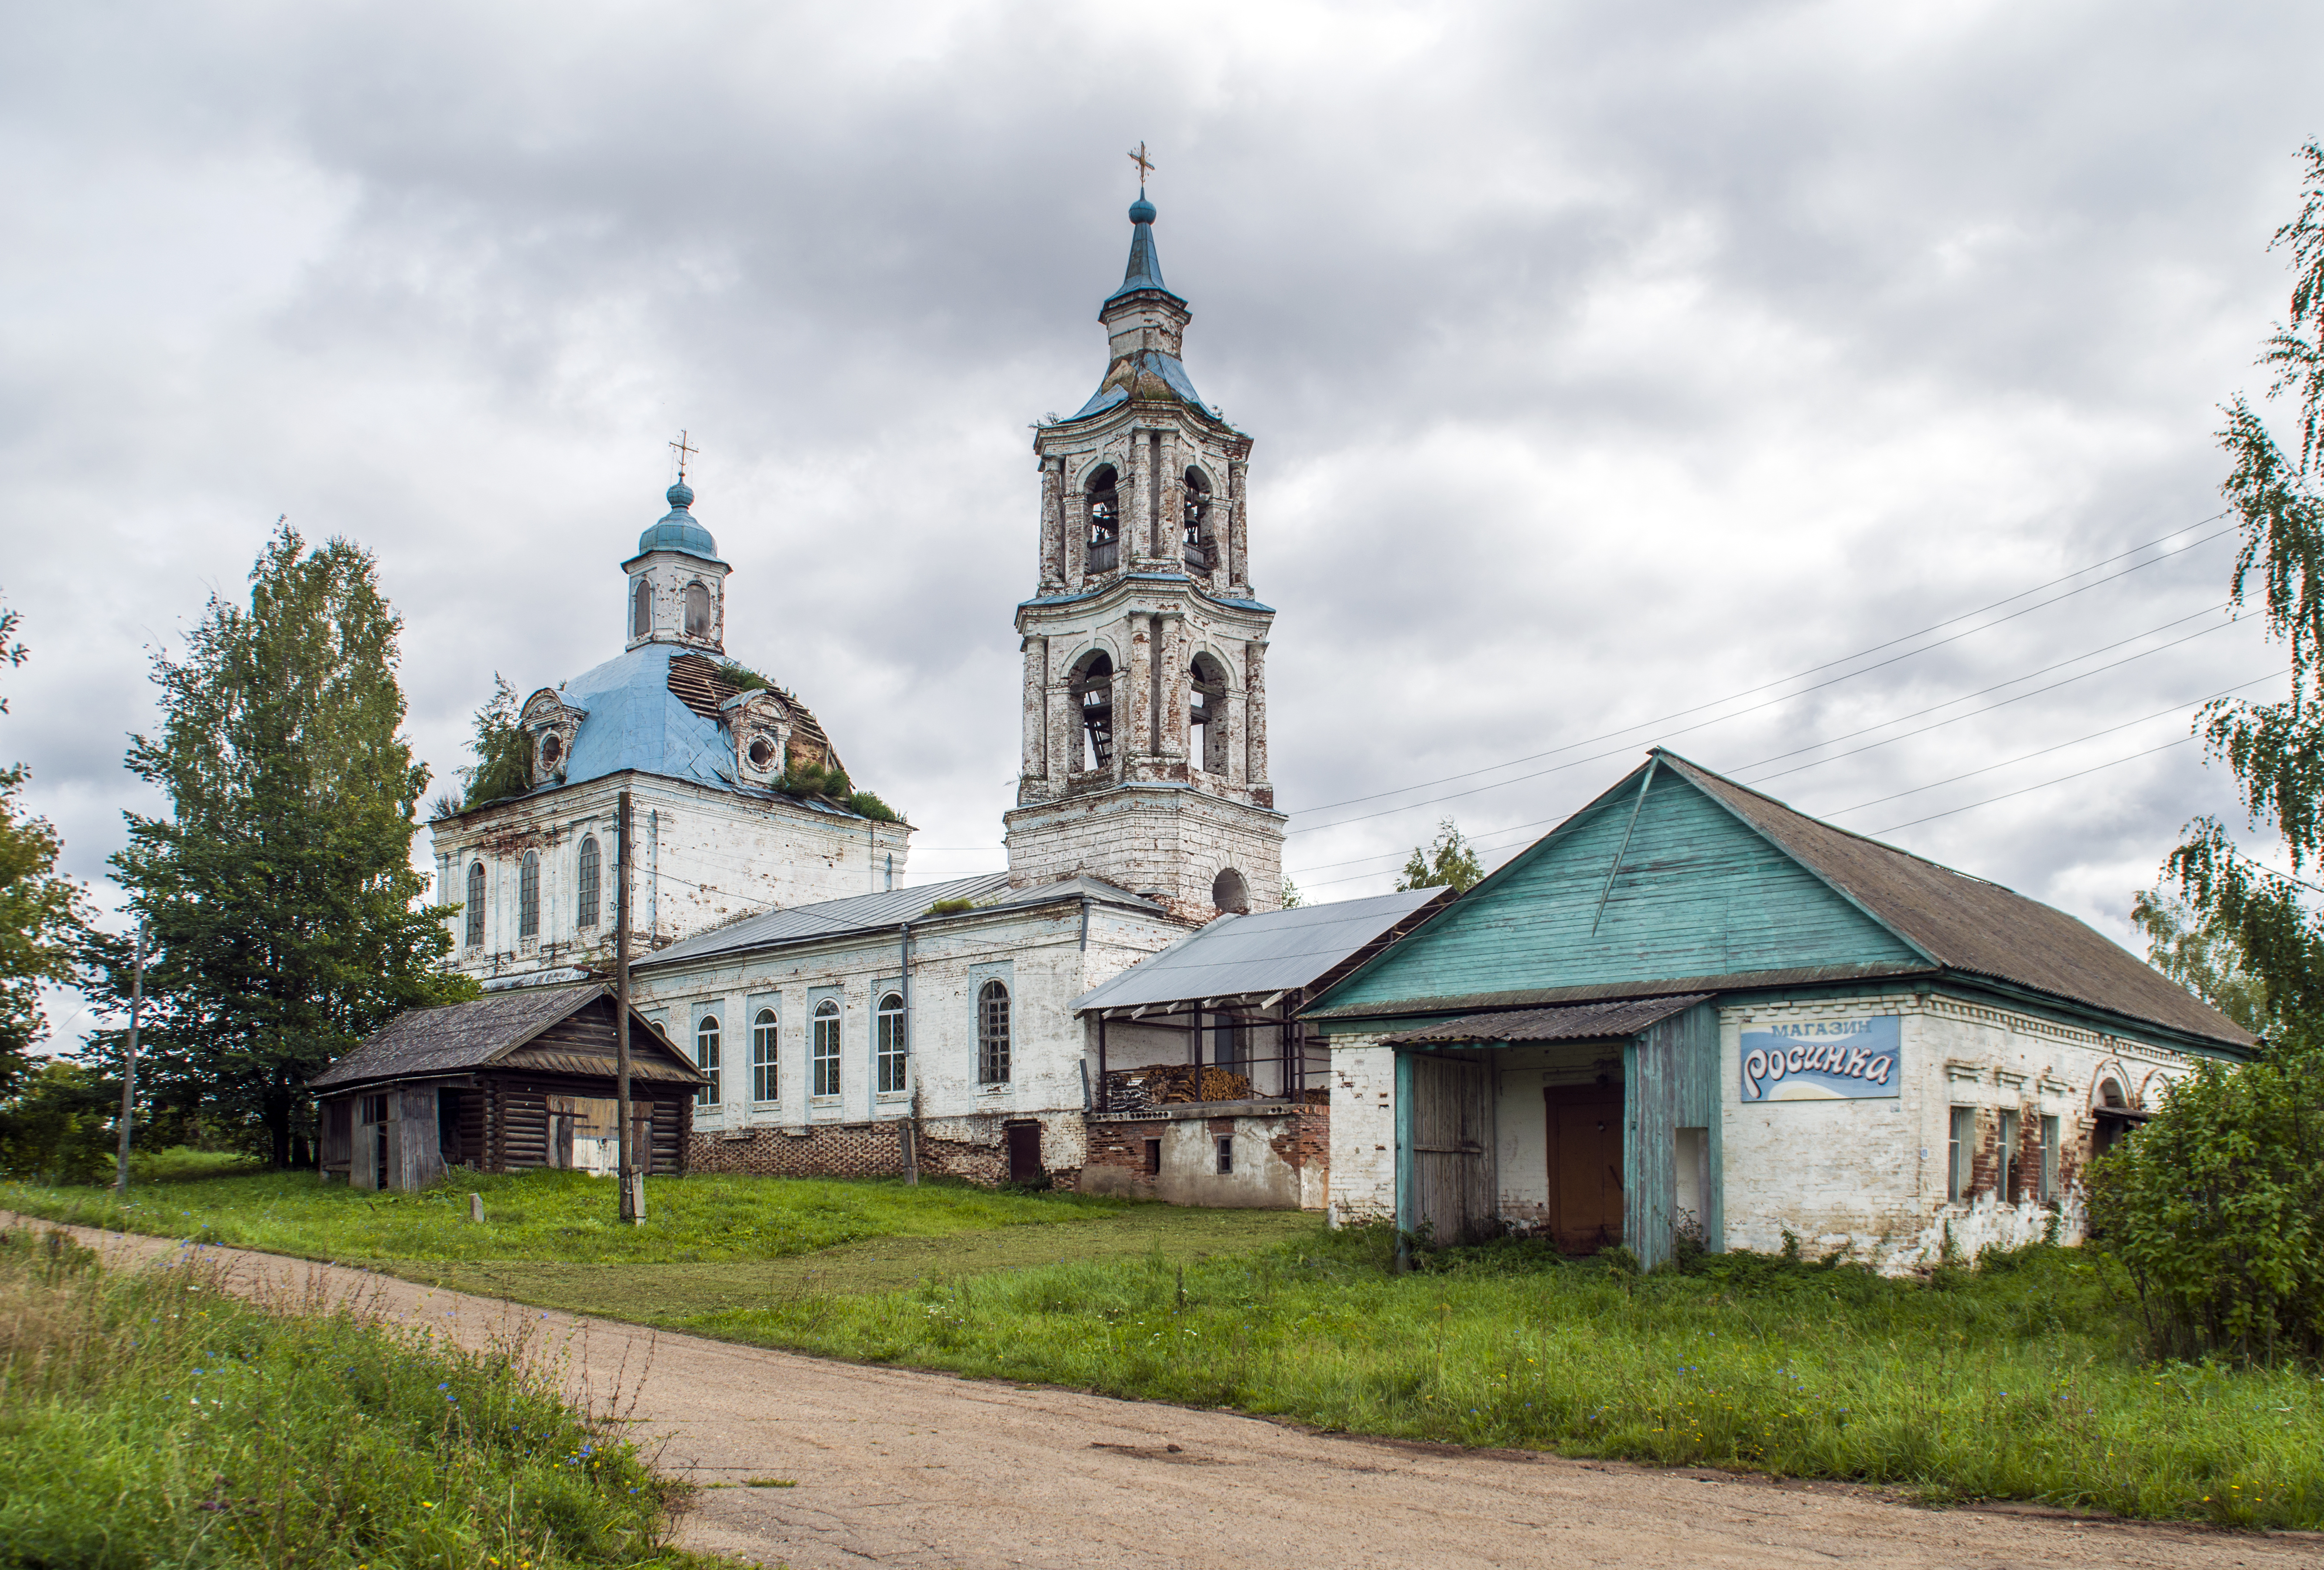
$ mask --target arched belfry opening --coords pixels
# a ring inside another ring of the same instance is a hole
[[[685,612],[685,633],[689,638],[706,639],[712,636],[712,605],[709,589],[699,581],[688,583],[684,592]]]
[[[1084,489],[1085,537],[1085,573],[1092,575],[1114,570],[1119,564],[1120,520],[1117,471],[1110,464],[1102,465],[1092,475]]]
[[[652,630],[651,583],[647,577],[640,576],[635,583],[632,596],[632,638],[635,639],[648,638]]]
[[[1240,872],[1231,867],[1222,870],[1215,877],[1212,890],[1212,904],[1222,913],[1248,914],[1251,903],[1248,885]]]
[[[1198,769],[1213,774],[1227,773],[1230,740],[1227,709],[1227,675],[1211,653],[1196,654],[1190,666],[1189,730],[1191,760]]]
[[[1215,567],[1217,555],[1212,530],[1213,495],[1210,482],[1199,468],[1188,467],[1183,477],[1183,555],[1187,569],[1200,575],[1208,575]]]
[[[1079,711],[1081,743],[1075,760],[1075,772],[1111,768],[1113,756],[1112,661],[1103,650],[1094,650],[1074,666],[1068,687]]]

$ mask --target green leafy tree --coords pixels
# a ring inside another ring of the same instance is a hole
[[[2247,968],[2233,931],[2158,887],[2134,894],[2132,922],[2147,936],[2149,961],[2159,970],[2256,1035],[2264,1033],[2272,1024],[2265,984]]]
[[[80,1183],[93,1180],[112,1163],[115,1148],[113,1117],[118,1107],[118,1085],[102,1086],[83,1065],[52,1059],[22,1080],[0,1103],[0,1175],[58,1183]]]
[[[471,751],[475,763],[460,771],[465,788],[460,811],[471,810],[491,802],[524,794],[531,786],[531,746],[520,723],[520,704],[515,691],[497,671],[493,694],[475,713]]]
[[[47,821],[23,815],[18,802],[27,774],[21,765],[0,768],[0,1097],[9,1094],[30,1067],[32,1047],[46,1029],[39,989],[43,982],[67,980],[73,975],[74,951],[87,923],[81,886],[54,871],[62,841]],[[28,650],[14,636],[22,622],[19,611],[0,608],[0,664],[11,668],[23,664]],[[0,715],[8,712],[5,700],[0,698]]]
[[[2240,395],[2228,405],[2218,436],[2231,464],[2223,491],[2240,524],[2243,544],[2231,576],[2230,599],[2240,609],[2255,594],[2268,633],[2287,647],[2292,693],[2275,703],[2222,698],[2207,706],[2198,722],[2211,755],[2227,763],[2244,798],[2249,828],[2273,830],[2290,870],[2270,867],[2245,853],[2226,823],[2209,816],[2194,820],[2165,868],[2207,930],[2231,939],[2244,969],[2262,986],[2273,1015],[2282,1019],[2324,1017],[2324,930],[2304,896],[2315,890],[2298,876],[2324,852],[2324,493],[2318,489],[2317,465],[2324,454],[2324,143],[2311,141],[2302,151],[2305,176],[2301,210],[2270,242],[2289,252],[2295,274],[2288,317],[2267,342],[2258,363],[2274,374],[2268,396],[2296,400],[2299,440],[2292,452],[2280,445],[2258,412]]]
[[[1449,817],[1442,821],[1432,845],[1415,847],[1396,886],[1399,892],[1445,886],[1462,893],[1480,880],[1484,873],[1471,846]]]
[[[130,845],[113,858],[118,880],[150,928],[151,1071],[166,1094],[199,1098],[208,1116],[239,1125],[278,1166],[300,1158],[307,1079],[401,1009],[473,995],[473,985],[444,972],[447,909],[420,904],[427,881],[410,863],[416,805],[428,776],[401,730],[406,708],[396,677],[400,621],[379,592],[372,557],[354,543],[335,539],[312,551],[288,526],[278,528],[254,568],[247,608],[214,596],[182,658],[155,657],[163,720],[158,735],[133,737],[127,766],[167,794],[168,817],[128,816]],[[128,991],[126,945],[117,940],[95,953],[90,987],[102,1002],[117,1004]],[[118,1033],[108,1033],[93,1055],[112,1057]]]
[[[1286,910],[1300,908],[1304,903],[1304,896],[1292,878],[1286,875],[1282,881],[1280,908]]]

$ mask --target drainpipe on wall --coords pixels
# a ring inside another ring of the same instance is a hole
[[[908,919],[900,924],[900,968],[907,1071],[911,1088],[910,1111],[904,1122],[902,1134],[907,1186],[917,1187],[919,1179],[917,1152],[920,1104],[920,1086],[913,1054],[917,1027],[913,1014],[911,969],[912,949],[912,928]]]

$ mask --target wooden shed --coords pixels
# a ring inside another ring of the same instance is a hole
[[[405,1012],[309,1082],[319,1102],[322,1172],[364,1189],[418,1189],[435,1182],[452,1166],[496,1172],[547,1167],[612,1174],[617,1166],[615,1002],[611,987],[592,985],[514,989],[464,1004]],[[632,1106],[637,1161],[648,1173],[682,1173],[695,1097],[707,1078],[634,1008],[631,1013]]]

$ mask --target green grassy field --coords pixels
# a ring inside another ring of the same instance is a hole
[[[507,1347],[474,1354],[390,1334],[320,1301],[251,1305],[219,1292],[217,1271],[195,1250],[170,1269],[109,1274],[61,1238],[0,1231],[0,1552],[7,1565],[93,1567],[263,1565],[355,1570],[397,1565],[455,1565],[506,1570],[724,1564],[665,1546],[675,1486],[658,1479],[629,1445],[564,1402]]]

